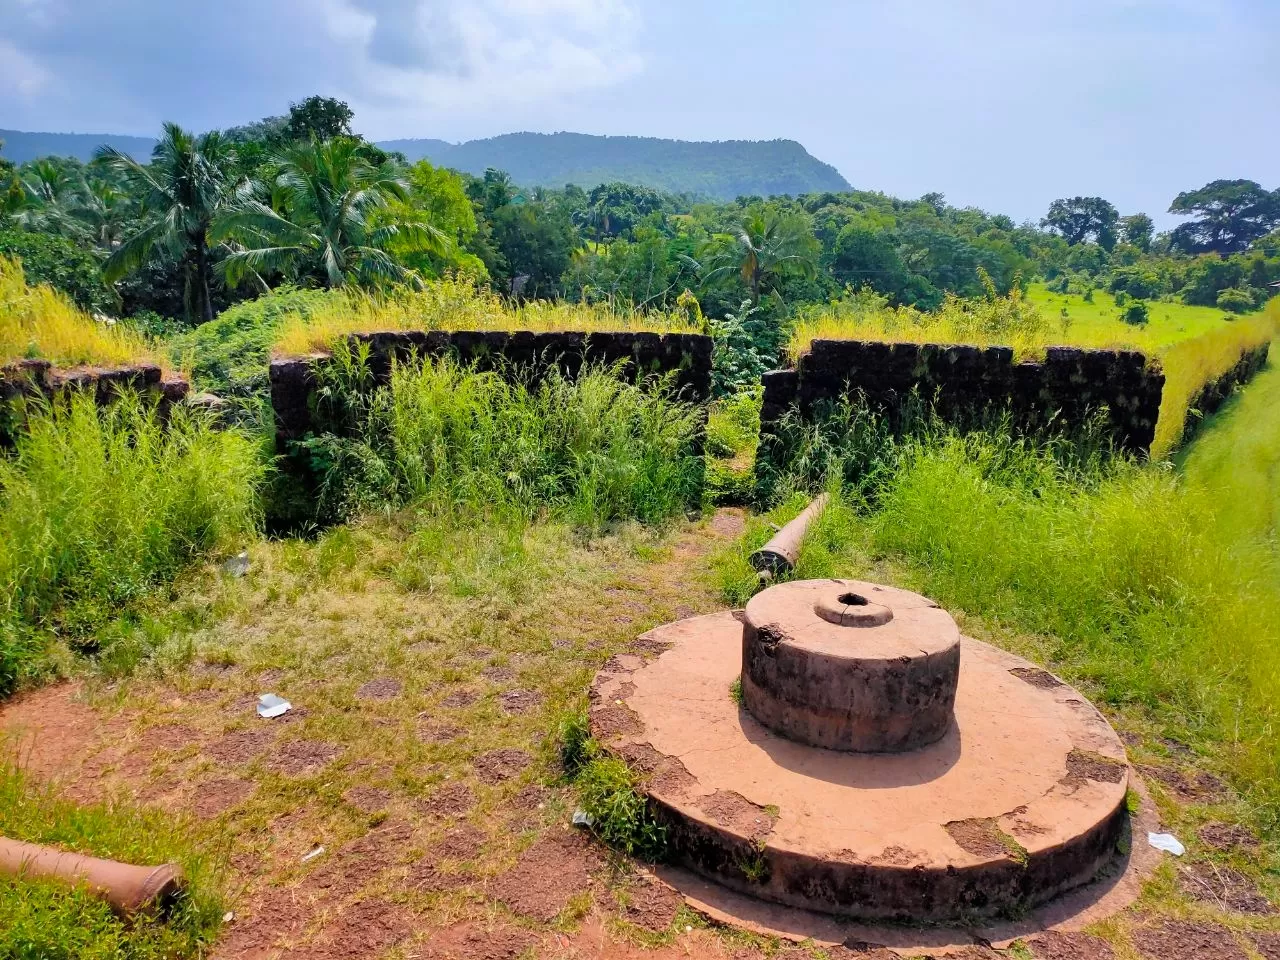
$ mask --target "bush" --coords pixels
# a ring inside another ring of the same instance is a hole
[[[1252,311],[1256,306],[1254,297],[1249,291],[1238,288],[1226,288],[1219,293],[1216,300],[1217,307],[1232,313],[1241,314]]]
[[[235,432],[217,432],[206,419],[176,408],[163,424],[155,407],[128,393],[109,408],[99,409],[91,396],[78,394],[51,407],[27,410],[27,424],[12,453],[0,457],[0,694],[10,692],[18,682],[48,670],[45,656],[54,634],[74,641],[92,639],[96,630],[205,553],[236,544],[257,525],[256,488],[263,472],[254,444]]]
[[[1114,298],[1116,305],[1122,307],[1126,305],[1129,300],[1129,294],[1124,290],[1119,290],[1114,293]]]
[[[114,314],[118,309],[117,300],[112,290],[103,280],[98,262],[93,256],[65,238],[48,234],[0,229],[0,257],[7,256],[19,260],[28,280],[32,285],[45,284],[62,293],[84,311]]]
[[[1121,313],[1121,318],[1125,323],[1135,326],[1142,326],[1149,322],[1149,307],[1145,301],[1136,299],[1128,302],[1124,307]]]
[[[306,444],[323,477],[324,512],[340,516],[362,507],[419,504],[442,510],[488,510],[531,519],[544,511],[592,531],[614,520],[661,521],[700,503],[703,470],[696,444],[702,429],[699,408],[674,398],[665,381],[627,382],[608,369],[588,368],[573,380],[554,370],[537,382],[518,370],[482,373],[447,359],[396,364],[387,387],[369,390],[367,366],[343,347],[322,375],[321,408],[336,430]]]

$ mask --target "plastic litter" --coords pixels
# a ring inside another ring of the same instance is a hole
[[[574,826],[582,826],[589,827],[594,823],[593,816],[580,809],[575,811],[572,818],[572,822]]]
[[[1148,837],[1149,844],[1156,849],[1181,857],[1186,851],[1184,845],[1171,834],[1164,834],[1149,832]]]
[[[258,700],[257,712],[260,717],[267,719],[272,719],[282,715],[290,710],[292,706],[290,702],[274,694],[261,694]]]
[[[248,551],[241,551],[241,552],[223,562],[222,567],[225,572],[235,578],[239,578],[246,575],[250,566]]]
[[[305,863],[319,856],[325,852],[325,846],[319,846],[306,854],[301,858],[301,862]]]

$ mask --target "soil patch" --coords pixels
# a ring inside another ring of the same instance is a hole
[[[978,819],[948,822],[944,828],[960,848],[979,858],[988,859],[1001,857],[1008,858],[1011,852],[1004,842],[994,820]]]
[[[772,832],[774,825],[774,818],[763,809],[735,792],[721,790],[701,802],[701,809],[715,821],[754,842],[764,839]]]
[[[1010,673],[1033,686],[1043,689],[1050,689],[1065,686],[1062,682],[1049,672],[1039,668],[1019,667],[1011,669]]]
[[[488,893],[517,913],[544,922],[550,922],[558,916],[571,898],[589,887],[591,879],[585,862],[565,845],[550,837],[544,837],[523,853],[514,867],[491,882]]]
[[[357,698],[367,700],[384,701],[396,698],[402,692],[402,682],[394,677],[383,677],[366,682],[357,689],[356,694]]]
[[[1262,955],[1266,960],[1280,960],[1280,933],[1274,932],[1257,932],[1249,935],[1258,953]]]
[[[669,928],[684,899],[668,885],[655,879],[645,879],[627,888],[625,892],[626,903],[623,909],[623,915],[626,920],[652,932],[662,932]]]
[[[372,787],[362,786],[349,789],[343,795],[344,799],[353,806],[365,813],[375,813],[385,808],[391,800],[391,794],[388,790]]]
[[[1212,802],[1222,799],[1226,793],[1226,788],[1222,781],[1211,774],[1196,771],[1186,772],[1174,767],[1150,765],[1143,765],[1138,768],[1144,776],[1161,784],[1180,801],[1185,803]]]
[[[268,766],[287,775],[297,775],[317,769],[327,764],[341,754],[343,748],[331,742],[303,739],[288,741],[280,745],[268,762]]]
[[[1234,868],[1208,863],[1196,863],[1178,866],[1178,886],[1186,896],[1198,902],[1210,904],[1224,910],[1239,913],[1258,915],[1267,915],[1276,913],[1274,906],[1263,896],[1250,878]]]
[[[473,859],[481,852],[486,838],[485,834],[473,826],[466,824],[450,830],[428,850],[427,857],[434,861],[450,860],[455,861],[464,861]]]
[[[642,726],[635,712],[624,704],[611,704],[606,706],[595,707],[589,711],[590,725],[594,734],[605,740],[609,740],[641,733]]]
[[[196,816],[202,819],[210,819],[241,803],[253,792],[255,785],[247,781],[231,778],[211,780],[196,787],[191,806]]]
[[[473,761],[473,766],[479,779],[485,784],[495,785],[517,776],[528,766],[532,759],[527,752],[514,748],[500,748],[481,755]]]
[[[476,923],[465,923],[455,925],[433,933],[426,948],[425,956],[434,960],[515,960],[541,943],[541,938],[529,930],[506,924],[483,925]]]
[[[225,766],[238,766],[249,762],[263,752],[274,739],[275,734],[272,730],[237,730],[225,734],[218,740],[201,749],[218,764]]]
[[[378,899],[359,901],[340,913],[325,929],[322,941],[310,955],[335,960],[374,956],[407,938],[412,931],[412,915],[405,909]]]
[[[1198,832],[1198,837],[1206,846],[1219,851],[1252,851],[1257,849],[1259,845],[1258,838],[1247,828],[1240,825],[1217,822],[1211,822],[1202,826]]]
[[[1083,933],[1067,933],[1050,931],[1030,941],[1029,946],[1032,953],[1038,960],[1114,960],[1114,950],[1108,942],[1098,937]]]
[[[1226,929],[1213,924],[1169,921],[1158,926],[1138,929],[1133,932],[1133,941],[1141,954],[1154,960],[1246,960],[1246,955]]]
[[[450,694],[442,700],[442,705],[451,708],[462,708],[470,706],[476,702],[478,698],[477,692],[466,690],[458,690]]]
[[[212,955],[213,960],[228,960],[263,956],[270,947],[278,942],[298,937],[314,914],[314,909],[310,901],[296,888],[272,888],[253,905],[251,914],[246,920],[238,920],[226,928]]]
[[[1067,784],[1078,784],[1088,780],[1110,783],[1120,783],[1127,775],[1127,766],[1122,762],[1089,752],[1074,749],[1067,755],[1067,773],[1063,782]]]
[[[440,817],[455,817],[465,814],[474,806],[475,796],[471,788],[463,783],[448,783],[436,790],[421,806],[428,815]]]
[[[443,743],[450,742],[462,736],[465,731],[460,727],[450,723],[427,721],[419,725],[417,733],[418,739],[424,743]]]
[[[720,537],[732,539],[738,537],[745,529],[745,517],[742,512],[735,510],[721,509],[716,512],[710,522],[710,530]]]
[[[518,714],[527,712],[540,706],[543,701],[542,695],[533,691],[522,689],[514,689],[502,693],[499,698],[500,705],[507,713]]]
[[[502,666],[489,666],[482,670],[482,675],[491,681],[500,682],[504,682],[515,678],[517,672],[510,667]]]

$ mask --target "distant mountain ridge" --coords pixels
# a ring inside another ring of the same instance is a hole
[[[813,157],[802,145],[792,140],[691,142],[647,137],[589,135],[573,133],[544,134],[523,132],[454,144],[439,139],[402,139],[377,142],[382,149],[403,153],[411,162],[421,159],[477,175],[489,167],[503,169],[521,186],[561,187],[572,182],[587,189],[604,182],[621,181],[726,201],[745,194],[762,196],[848,190],[852,187],[835,168]],[[40,133],[0,130],[4,146],[1,155],[18,164],[45,155],[72,156],[87,162],[100,144],[109,144],[140,159],[147,159],[156,141],[150,138],[114,135]]]

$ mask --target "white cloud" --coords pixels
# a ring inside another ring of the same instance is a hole
[[[644,62],[635,46],[638,19],[626,0],[326,0],[326,22],[330,37],[356,59],[344,71],[355,87],[347,92],[364,125],[375,135],[384,120],[396,119],[402,131],[406,113],[424,118],[439,112],[502,110],[613,85],[641,70]]]
[[[17,95],[24,98],[33,98],[46,88],[51,78],[50,72],[35,59],[27,55],[7,41],[0,39],[0,89],[16,91]]]

